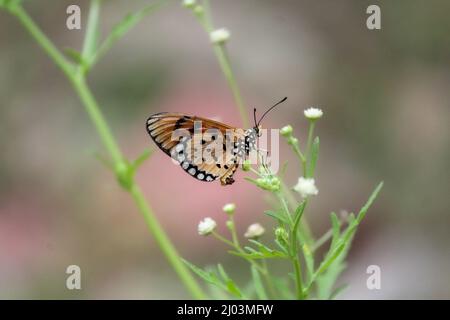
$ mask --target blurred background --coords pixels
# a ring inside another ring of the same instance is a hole
[[[310,105],[325,111],[316,132],[322,138],[316,183],[320,191],[306,214],[317,237],[329,229],[329,212],[357,211],[379,181],[384,180],[385,186],[357,233],[349,258],[348,267],[339,281],[351,285],[340,297],[344,299],[379,299],[450,298],[450,215],[449,184],[450,156],[450,40],[450,2],[445,0],[351,1],[316,0],[308,1],[212,0],[211,5],[215,26],[228,28],[232,34],[228,47],[234,70],[250,113],[252,106],[262,110],[285,95],[289,97],[286,104],[264,120],[265,128],[278,128],[291,123],[300,141],[305,141],[307,125],[302,111]],[[66,79],[12,16],[0,12],[0,298],[85,298],[89,299],[126,298],[146,299],[187,298],[187,294],[148,232],[143,219],[129,196],[120,189],[113,176],[95,157],[95,153],[106,154],[83,107]],[[239,126],[238,113],[207,36],[188,10],[182,8],[179,1],[173,1],[147,18],[117,43],[91,72],[88,81],[126,155],[134,159],[146,148],[155,147],[144,128],[145,118],[156,112],[175,111],[204,116]],[[234,202],[237,206],[236,219],[241,236],[250,223],[261,222],[271,234],[273,224],[262,212],[271,206],[265,201],[265,194],[244,180],[245,172],[236,172],[237,182],[229,187],[198,182],[173,165],[159,149],[139,170],[138,180],[156,214],[183,257],[200,266],[221,262],[239,282],[249,278],[248,266],[226,253],[226,247],[212,238],[199,236],[196,231],[199,220],[207,216],[215,218],[224,234],[226,215],[220,210],[225,203]],[[60,1],[40,0],[26,2],[25,8],[59,48],[81,48],[88,7],[88,1]],[[149,1],[103,1],[101,26],[103,37],[127,13],[143,8]],[[82,271],[82,290],[68,291],[65,286],[67,265],[78,264]],[[75,3],[81,7],[82,30],[66,30],[66,7]],[[280,159],[289,161],[287,180],[293,186],[299,175],[298,164],[287,146],[282,142]],[[382,30],[371,31],[366,28],[366,8],[371,4],[380,4]],[[366,268],[373,263],[381,267],[381,290],[368,290]],[[262,241],[273,238],[269,233]]]

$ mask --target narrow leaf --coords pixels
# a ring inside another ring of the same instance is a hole
[[[111,32],[101,45],[95,56],[93,63],[94,63],[110,49],[114,44],[117,41],[121,38],[132,28],[143,19],[143,18],[152,13],[164,2],[160,1],[152,4],[134,13],[127,14],[118,24],[116,24],[113,28]]]
[[[285,215],[282,215],[277,212],[268,210],[270,211],[266,211],[263,213],[273,218],[286,224],[288,223],[288,220],[287,220]]]
[[[331,243],[330,248],[334,248],[339,238],[340,234],[340,222],[335,212],[332,212],[330,215],[332,226],[332,239]]]
[[[259,272],[253,264],[251,267],[252,281],[253,279],[253,281],[256,293],[259,300],[267,300],[268,298],[263,284],[260,276]]]
[[[331,301],[332,300],[336,299],[336,297],[348,288],[348,284],[344,284],[340,286],[336,289],[334,291],[330,296]]]
[[[74,62],[78,65],[80,65],[82,66],[86,64],[86,62],[79,51],[76,50],[71,48],[66,48],[65,47],[64,52],[66,55],[68,57]]]
[[[359,223],[360,223],[365,216],[365,215],[370,207],[373,203],[378,195],[378,194],[382,188],[384,183],[382,182],[381,181],[372,193],[369,198],[365,205],[362,207],[357,217],[358,224]]]
[[[220,275],[224,281],[226,285],[226,287],[229,293],[239,298],[242,298],[243,296],[241,291],[234,281],[231,279],[225,271],[222,265],[220,264],[218,264],[218,270]]]

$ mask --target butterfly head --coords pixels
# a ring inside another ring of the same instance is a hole
[[[255,133],[257,137],[261,137],[262,133],[262,127],[261,125],[257,125],[256,127],[256,124],[253,128],[253,130]]]
[[[277,106],[283,102],[288,98],[286,97],[284,97],[284,98],[275,104],[266,111],[264,113],[258,121],[256,119],[256,108],[254,108],[254,125],[253,129],[258,137],[260,137],[262,134],[262,127],[260,124],[264,117],[272,110]]]

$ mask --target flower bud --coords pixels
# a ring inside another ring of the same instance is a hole
[[[210,35],[210,41],[214,44],[221,44],[226,42],[230,37],[230,33],[227,29],[223,28],[219,29],[217,29],[211,32]]]
[[[270,191],[275,192],[280,190],[281,182],[278,177],[274,176],[265,176],[267,177],[259,178],[256,181],[257,186],[258,186],[263,189],[266,190]]]
[[[289,136],[288,139],[288,144],[293,146],[298,144],[298,139],[292,136]]]
[[[198,231],[199,235],[204,235],[204,236],[208,235],[214,231],[217,226],[217,223],[211,218],[207,217],[199,223],[198,227]]]
[[[288,233],[284,228],[280,227],[277,227],[275,231],[275,236],[278,241],[282,244],[287,244],[289,239],[289,237]]]
[[[183,0],[182,4],[183,6],[184,7],[190,9],[194,8],[196,4],[196,0]]]
[[[265,230],[262,226],[262,225],[258,223],[255,223],[250,225],[244,235],[247,238],[252,239],[256,239],[260,237],[264,234]]]
[[[228,203],[223,206],[222,210],[229,215],[231,215],[235,212],[236,206],[234,203]]]
[[[280,130],[280,134],[284,137],[288,137],[292,135],[293,130],[292,126],[288,125],[286,126],[285,126]]]

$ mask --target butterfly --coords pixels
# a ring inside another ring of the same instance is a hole
[[[254,111],[254,126],[246,130],[240,129],[211,119],[179,113],[163,112],[151,115],[146,122],[146,128],[149,135],[160,149],[169,156],[186,172],[200,181],[211,182],[219,179],[222,186],[234,184],[233,175],[241,163],[250,156],[251,152],[256,151],[257,138],[261,136],[261,129],[260,122],[272,109],[287,99],[286,97],[271,107],[256,122],[256,107]]]

